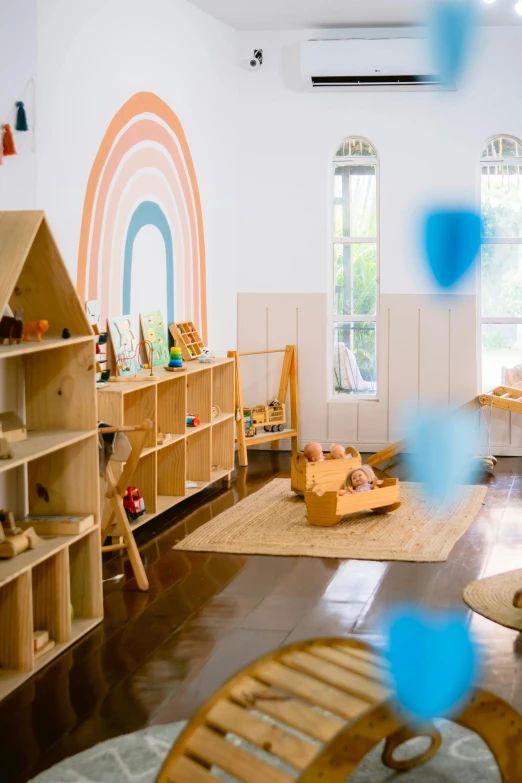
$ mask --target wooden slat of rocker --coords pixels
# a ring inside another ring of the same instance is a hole
[[[298,777],[275,768],[245,750],[234,745],[204,726],[199,726],[187,740],[186,751],[202,761],[216,766],[234,776],[244,783],[293,783]]]
[[[255,676],[271,685],[273,685],[306,701],[327,710],[333,714],[350,721],[370,707],[369,703],[356,697],[350,696],[308,675],[297,672],[277,662],[273,661],[262,664],[255,669]]]
[[[175,760],[169,774],[168,779],[169,783],[216,783],[216,777],[198,763],[184,756],[181,756]]]
[[[387,668],[388,666],[386,659],[367,650],[359,648],[342,645],[336,643],[332,645],[333,648],[349,655],[371,663],[377,667]]]
[[[383,701],[388,697],[385,688],[373,681],[365,677],[346,670],[335,664],[326,661],[320,660],[306,652],[295,651],[283,656],[282,660],[286,665],[301,671],[334,687],[338,688],[371,704]]]
[[[207,722],[224,733],[231,733],[274,755],[291,766],[298,770],[304,770],[315,757],[320,750],[317,746],[284,730],[240,707],[230,702],[224,700],[217,703],[210,711],[207,717]]]
[[[230,692],[231,698],[245,706],[250,706],[254,709],[285,724],[322,743],[329,742],[342,727],[345,723],[340,718],[324,715],[306,704],[265,685],[257,680],[246,676],[242,681],[233,686]]]
[[[309,651],[310,655],[318,657],[331,663],[336,664],[350,671],[378,682],[382,682],[384,671],[373,664],[365,661],[357,657],[353,657],[345,653],[330,647],[311,646]]]

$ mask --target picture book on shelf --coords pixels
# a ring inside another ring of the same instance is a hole
[[[153,357],[152,361],[153,367],[166,365],[169,361],[169,354],[168,343],[163,318],[160,311],[148,311],[140,314],[143,339],[152,343],[153,347]]]
[[[94,525],[94,519],[93,515],[67,515],[63,516],[41,515],[29,515],[20,522],[16,523],[23,529],[33,527],[38,534],[51,535],[76,535],[83,532]]]
[[[116,362],[116,375],[124,376],[129,375],[133,375],[141,371],[142,369],[136,349],[139,340],[130,315],[125,315],[117,317],[109,317],[108,320],[109,331]]]

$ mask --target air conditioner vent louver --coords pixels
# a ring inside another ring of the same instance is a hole
[[[338,88],[425,89],[447,87],[436,74],[430,59],[430,50],[426,40],[419,37],[397,37],[396,33],[386,38],[386,31],[382,31],[379,37],[358,37],[343,39],[305,41],[301,45],[301,74],[314,89],[327,88]]]

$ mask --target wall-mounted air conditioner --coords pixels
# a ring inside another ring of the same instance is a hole
[[[315,88],[346,89],[376,88],[385,89],[454,89],[456,85],[445,85],[437,75],[431,62],[429,42],[421,37],[386,37],[383,33],[381,37],[352,37],[343,39],[321,40],[312,40],[301,43],[301,72],[306,81]]]

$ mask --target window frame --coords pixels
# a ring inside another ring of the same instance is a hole
[[[522,317],[510,316],[482,316],[482,245],[522,245],[522,236],[517,238],[495,237],[486,237],[482,236],[479,262],[477,266],[477,313],[478,317],[477,346],[478,361],[477,366],[478,373],[477,382],[478,394],[483,394],[483,360],[482,329],[483,325],[491,324],[498,325],[522,325]],[[512,160],[514,165],[522,166],[522,157],[515,157],[509,156],[502,158],[493,157],[485,158],[480,154],[478,172],[478,200],[479,212],[482,219],[482,169],[485,164],[501,164],[509,165]],[[500,138],[514,140],[522,149],[522,140],[511,134],[504,134],[500,133],[489,137],[482,146],[482,152],[493,141]],[[502,379],[497,385],[502,385]]]
[[[351,139],[356,139],[367,143],[374,151],[376,155],[338,156],[333,152],[330,164],[329,195],[330,202],[328,239],[329,273],[329,302],[327,311],[329,324],[327,352],[329,370],[327,380],[327,399],[329,403],[354,404],[379,402],[380,387],[379,380],[379,336],[380,314],[380,159],[376,146],[365,136],[351,135],[343,138],[336,146],[335,150],[339,149],[342,144]],[[334,232],[335,188],[335,168],[340,162],[356,166],[375,166],[376,188],[376,235],[372,237],[336,237]],[[375,379],[376,389],[375,394],[370,395],[361,391],[344,394],[336,394],[334,387],[334,362],[333,349],[335,329],[338,323],[375,323]],[[375,316],[360,315],[340,316],[335,314],[336,262],[335,254],[335,245],[352,245],[369,244],[376,244],[376,301]]]

